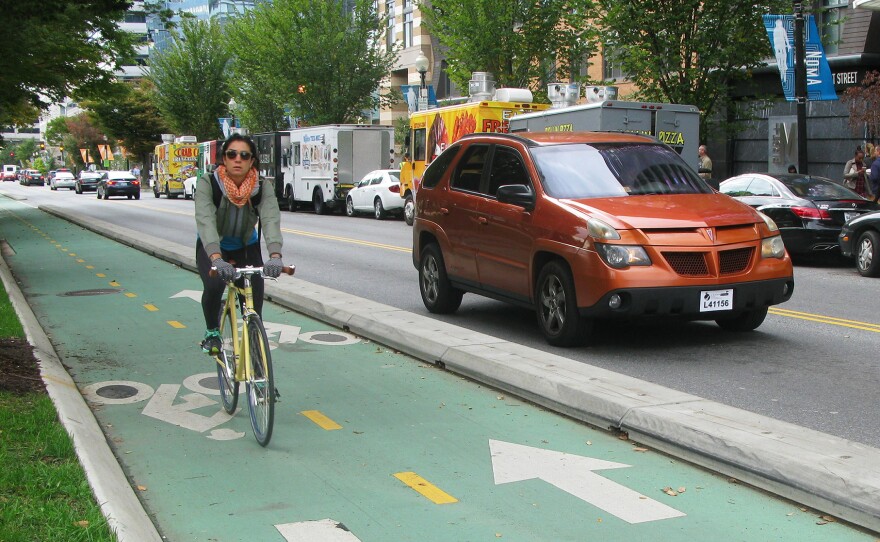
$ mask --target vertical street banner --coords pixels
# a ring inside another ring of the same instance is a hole
[[[829,100],[837,100],[830,69],[821,42],[821,38],[814,17],[810,15],[805,15],[805,55],[807,86],[807,99],[812,101]],[[795,101],[795,63],[794,30],[795,21],[793,15],[763,15],[763,22],[773,49],[785,96],[788,101]]]

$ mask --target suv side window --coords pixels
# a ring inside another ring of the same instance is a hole
[[[454,173],[450,181],[450,186],[454,189],[475,192],[480,192],[482,176],[487,159],[490,146],[486,145],[472,145],[467,148]]]
[[[421,183],[421,187],[428,188],[434,188],[443,176],[460,149],[457,145],[448,148],[433,161],[424,172]]]
[[[531,185],[527,171],[518,152],[510,148],[501,146],[496,146],[492,161],[489,180],[488,193],[491,197],[495,195],[499,186],[506,185]]]

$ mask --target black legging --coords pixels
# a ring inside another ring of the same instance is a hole
[[[219,322],[222,298],[226,285],[219,277],[210,277],[209,272],[212,265],[200,239],[198,239],[196,249],[196,261],[199,273],[203,283],[203,290],[201,302],[207,329],[215,329],[219,327]],[[263,261],[259,241],[240,250],[231,251],[221,250],[222,259],[238,267],[249,266],[263,266]],[[253,275],[251,280],[254,302],[254,310],[262,317],[264,289],[264,281],[262,276]]]

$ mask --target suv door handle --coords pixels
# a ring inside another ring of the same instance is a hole
[[[439,210],[443,215],[447,215],[449,214],[449,210],[447,208],[443,207],[442,206]]]
[[[478,223],[481,225],[488,225],[489,220],[485,217],[481,216],[477,218]]]

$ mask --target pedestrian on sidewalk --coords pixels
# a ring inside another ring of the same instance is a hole
[[[872,199],[876,204],[880,198],[880,144],[874,148],[873,166],[870,170],[869,183],[869,187],[872,195]]]
[[[699,159],[699,168],[698,170],[699,176],[705,180],[710,180],[712,177],[712,170],[713,168],[712,161],[707,152],[707,147],[704,145],[700,145],[698,149]]]
[[[867,197],[866,172],[866,168],[864,162],[864,152],[861,147],[857,147],[853,158],[846,162],[844,169],[844,186],[853,190],[863,197]]]
[[[250,137],[235,132],[222,144],[222,164],[212,173],[205,174],[198,179],[194,198],[198,237],[196,247],[196,262],[204,288],[201,301],[206,327],[205,337],[201,344],[203,351],[214,356],[220,353],[219,315],[226,282],[234,278],[236,266],[263,266],[265,275],[271,277],[279,277],[283,267],[281,250],[283,242],[280,226],[280,212],[272,180],[259,178],[259,167],[255,144]],[[264,285],[263,277],[253,276],[254,310],[262,316]],[[260,236],[264,236],[269,259],[264,266],[260,245]],[[215,277],[208,276],[212,267],[218,272]]]

